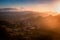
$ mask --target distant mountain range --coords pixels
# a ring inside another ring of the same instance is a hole
[[[0,8],[0,12],[24,12],[27,11],[22,9],[24,8]],[[50,12],[39,12],[43,14],[40,15],[47,15],[45,16],[50,15],[55,15],[59,14],[59,13],[48,11]],[[29,12],[34,12],[32,11],[31,11]]]

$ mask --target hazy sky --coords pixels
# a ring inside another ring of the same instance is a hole
[[[44,3],[48,4],[52,2],[54,0],[0,0],[0,5],[1,7],[5,7],[16,6],[28,5],[40,4],[46,4]]]
[[[27,10],[40,11],[41,10],[42,11],[46,11],[53,10],[53,6],[54,7],[56,2],[59,1],[60,3],[60,0],[0,0],[0,8],[6,8],[15,7],[19,8],[22,7]]]

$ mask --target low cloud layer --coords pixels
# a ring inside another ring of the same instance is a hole
[[[1,7],[0,12],[4,12],[13,11],[22,11],[22,9],[20,8],[2,8]]]

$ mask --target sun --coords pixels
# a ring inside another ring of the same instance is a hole
[[[60,13],[60,6],[57,6],[55,10],[57,13]]]
[[[60,15],[60,1],[58,0],[59,1],[55,1],[53,8],[55,12],[59,13]]]

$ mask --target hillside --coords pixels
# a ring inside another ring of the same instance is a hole
[[[23,11],[21,12],[0,12],[0,30],[4,32],[6,34],[3,34],[7,37],[5,39],[7,38],[9,40],[38,40],[36,39],[41,40],[58,40],[56,39],[60,40],[60,31],[59,33],[60,29],[60,14],[55,16],[53,16],[47,13],[43,13],[28,11]],[[2,32],[1,35],[3,35]],[[3,31],[3,29],[4,29],[4,30]],[[8,36],[6,36],[6,35],[7,35]],[[3,37],[2,36],[2,38],[3,38]],[[1,39],[1,38],[0,37],[0,39]]]

